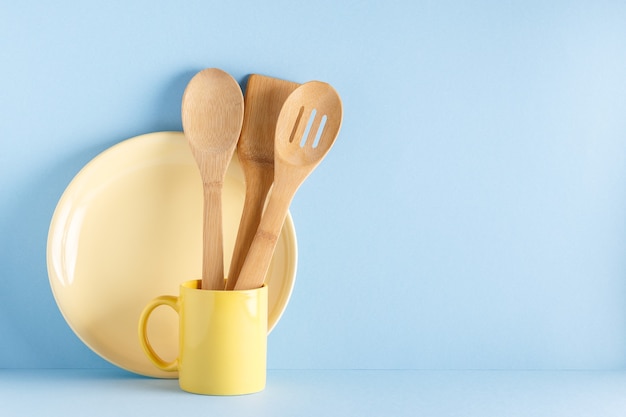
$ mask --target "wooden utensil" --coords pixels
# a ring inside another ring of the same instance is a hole
[[[182,119],[183,129],[199,168],[203,184],[204,198],[202,289],[224,290],[222,207],[221,196],[225,175],[235,149],[242,125],[243,117],[243,96],[240,86],[230,75],[220,69],[210,68],[197,73],[187,85],[182,100]]]
[[[236,290],[258,288],[263,284],[288,208],[298,188],[321,161],[334,143],[342,122],[342,103],[336,91],[328,84],[316,81],[303,84],[293,91],[286,100],[280,112],[276,127],[275,144],[275,171],[274,182],[264,214],[240,273],[235,286]]]
[[[234,289],[238,276],[259,224],[267,194],[274,180],[274,140],[277,120],[283,104],[289,95],[300,84],[292,82],[256,74],[251,74],[248,80],[244,100],[245,106],[242,130],[237,147],[238,158],[244,174],[246,185],[246,192],[242,215],[234,248],[226,286],[227,291]]]

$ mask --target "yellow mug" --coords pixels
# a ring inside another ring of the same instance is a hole
[[[237,395],[253,393],[264,389],[266,380],[267,334],[267,286],[251,290],[235,291],[224,291],[202,290],[200,280],[193,280],[182,283],[179,296],[161,296],[154,299],[144,308],[139,321],[139,339],[148,358],[159,368],[166,371],[178,371],[180,389],[193,393],[209,395]],[[178,357],[170,362],[163,360],[153,349],[148,339],[147,328],[148,319],[153,310],[160,305],[166,305],[174,309],[179,315],[179,350]]]

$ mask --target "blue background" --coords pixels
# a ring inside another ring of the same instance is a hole
[[[332,83],[344,101],[344,125],[334,149],[298,192],[291,209],[297,232],[300,252],[297,283],[287,311],[269,339],[270,369],[612,369],[626,366],[626,23],[626,5],[619,1],[314,1],[177,1],[41,2],[28,1],[0,3],[0,368],[112,368],[82,344],[65,323],[55,303],[48,282],[45,255],[48,226],[58,198],[80,168],[100,152],[126,138],[159,130],[181,130],[180,101],[185,85],[196,72],[209,66],[226,70],[243,85],[250,72],[301,82],[316,79]]]

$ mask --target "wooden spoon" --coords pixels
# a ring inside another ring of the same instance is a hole
[[[204,199],[202,289],[224,290],[222,210],[221,194],[227,169],[233,155],[242,126],[243,116],[243,97],[240,86],[230,75],[219,69],[212,68],[203,70],[195,75],[186,87],[182,100],[182,125],[195,159],[199,167],[203,185]]]
[[[298,188],[325,156],[333,144],[340,129],[342,118],[342,103],[336,91],[327,83],[313,81],[301,85],[290,94],[281,109],[276,128],[275,145],[275,173],[274,182],[264,214],[234,288],[240,290],[258,288],[263,284],[280,232],[290,204]]]
[[[246,192],[242,215],[234,248],[226,286],[227,291],[234,289],[238,276],[259,224],[267,194],[274,180],[274,142],[276,123],[283,104],[289,95],[300,84],[292,82],[255,74],[251,74],[248,80],[244,99],[245,105],[243,124],[241,133],[237,147],[238,158],[244,174],[246,185]]]

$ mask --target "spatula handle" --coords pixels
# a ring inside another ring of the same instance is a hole
[[[275,185],[275,189],[270,194],[268,203],[243,265],[235,286],[234,290],[244,290],[257,288],[261,287],[265,279],[279,236],[291,202],[293,195],[282,192]]]
[[[267,195],[273,181],[273,170],[268,170],[261,168],[254,164],[244,165],[245,169],[246,175],[246,194],[244,202],[243,211],[233,252],[226,287],[227,290],[233,290],[235,286],[241,270],[255,235],[260,223],[265,202]]]

